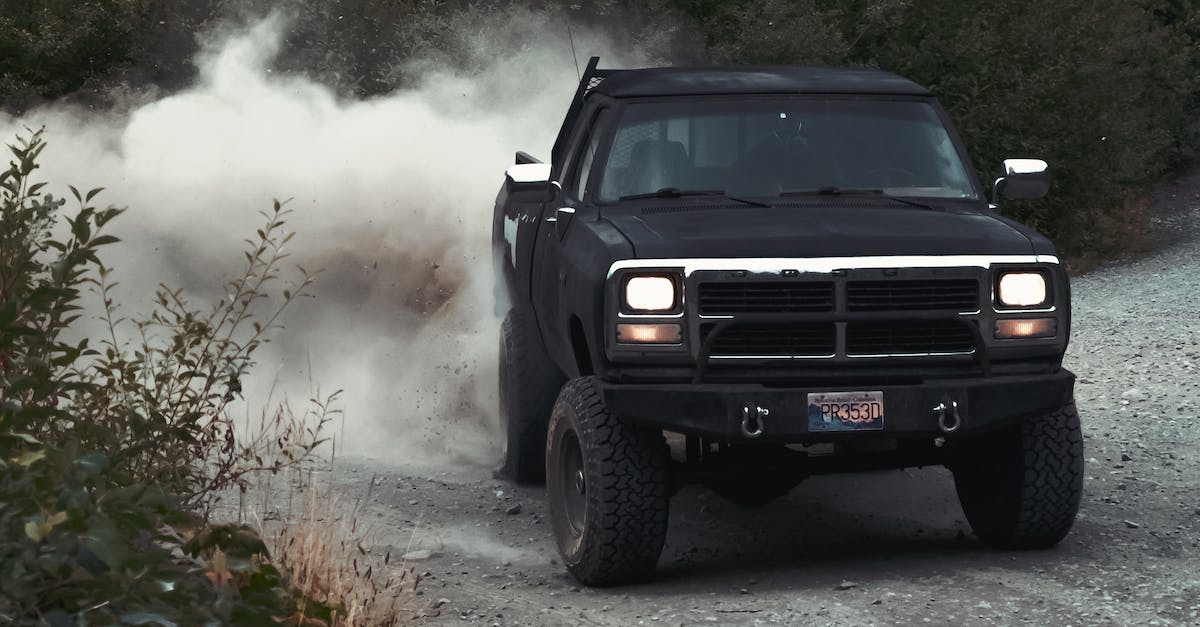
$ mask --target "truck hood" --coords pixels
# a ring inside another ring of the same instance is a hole
[[[743,206],[732,209],[727,206],[694,208],[656,207],[644,210],[606,212],[604,217],[630,240],[637,258],[818,257],[918,255],[1022,255],[1035,253],[1030,237],[1008,222],[986,213],[951,210],[934,210],[901,206],[821,206],[756,208]]]

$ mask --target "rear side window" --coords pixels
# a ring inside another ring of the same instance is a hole
[[[564,182],[564,190],[567,196],[573,200],[579,201],[583,199],[589,189],[590,176],[599,144],[603,134],[600,130],[601,120],[606,110],[600,110],[594,115],[588,128],[585,132],[582,140],[569,160],[565,171],[568,178]]]
[[[572,197],[576,200],[582,200],[586,195],[589,190],[588,185],[595,156],[598,147],[601,134],[593,127],[590,138],[587,142],[585,150],[575,177],[577,179],[574,186]]]

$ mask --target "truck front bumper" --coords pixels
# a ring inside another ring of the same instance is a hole
[[[723,442],[813,442],[871,438],[968,437],[1011,425],[1025,418],[1051,412],[1072,400],[1075,376],[1064,368],[1053,374],[933,380],[911,385],[804,388],[774,387],[753,384],[691,383],[669,384],[612,383],[600,381],[600,388],[610,411],[629,422]],[[881,391],[884,411],[882,427],[870,430],[810,430],[809,393]],[[944,417],[947,412],[957,412],[957,419]]]

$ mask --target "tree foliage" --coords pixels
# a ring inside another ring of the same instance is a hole
[[[1008,157],[1039,157],[1052,164],[1053,193],[1045,200],[1015,206],[1013,215],[1049,234],[1073,252],[1112,253],[1120,249],[1129,230],[1105,228],[1109,216],[1165,175],[1179,151],[1191,94],[1193,50],[1178,29],[1161,22],[1140,5],[1119,0],[1016,1],[978,5],[947,0],[913,2],[896,13],[894,27],[863,34],[855,48],[853,60],[882,66],[925,84],[936,92],[958,125],[985,183],[999,175],[1001,160]]]
[[[111,272],[101,261],[102,249],[119,241],[105,230],[122,210],[91,205],[101,190],[71,191],[79,207],[69,218],[60,216],[67,201],[50,196],[32,177],[45,144],[39,131],[10,147],[14,159],[0,180],[0,622],[23,624],[178,624],[265,623],[292,615],[298,606],[286,587],[285,575],[269,563],[263,542],[247,528],[207,525],[201,515],[226,488],[242,485],[249,472],[281,470],[304,460],[319,444],[329,405],[318,403],[315,421],[277,421],[247,440],[235,426],[227,411],[279,311],[307,288],[310,278],[304,273],[280,286],[286,211],[277,204],[247,247],[245,272],[227,285],[228,297],[207,309],[192,309],[179,292],[162,286],[152,315],[125,323],[113,313]],[[100,297],[104,333],[90,338],[80,323],[88,291]],[[276,288],[281,290],[281,305],[262,307]],[[130,324],[136,339],[122,338]]]
[[[84,0],[73,2],[50,0],[0,0],[0,98],[5,102],[25,102],[35,98],[56,98],[80,89],[90,77],[107,74],[128,61],[151,0]]]
[[[536,11],[541,19],[525,18],[527,36],[550,41],[559,23],[594,26],[617,37],[620,45],[641,46],[652,58],[690,62],[773,64],[867,65],[894,71],[932,87],[957,123],[985,185],[998,176],[1002,158],[1039,157],[1051,162],[1053,189],[1047,200],[1012,204],[1005,211],[1050,235],[1071,257],[1108,256],[1130,246],[1139,236],[1143,218],[1136,213],[1151,185],[1195,159],[1200,142],[1200,121],[1190,113],[1200,107],[1200,4],[1197,0],[1082,0],[967,3],[950,0],[652,0],[641,4],[593,0],[566,5],[539,0],[470,2],[451,0],[443,2],[361,0],[321,3],[294,0],[298,38],[290,42],[296,53],[285,55],[294,70],[320,73],[323,79],[359,96],[387,92],[405,84],[405,59],[430,58],[464,68],[479,67],[491,57],[472,48],[496,29],[510,45],[528,45],[525,38],[500,29],[520,10]],[[490,42],[492,54],[505,44]]]
[[[307,73],[348,95],[366,98],[400,89],[411,77],[414,59],[481,71],[496,54],[533,45],[558,45],[567,23],[608,33],[619,47],[637,48],[664,62],[770,63],[874,66],[900,73],[932,87],[957,121],[985,182],[997,176],[1000,160],[1009,156],[1039,156],[1051,162],[1054,185],[1051,199],[1013,206],[1013,216],[1037,226],[1075,254],[1110,254],[1125,245],[1141,224],[1120,212],[1138,205],[1150,185],[1195,160],[1200,142],[1200,119],[1191,114],[1200,104],[1200,0],[1082,0],[970,3],[942,0],[654,0],[640,3],[594,0],[562,3],[545,0],[211,0],[176,4],[161,0],[91,0],[76,3],[0,1],[0,102],[18,107],[33,94],[45,98],[59,97],[128,63],[157,69],[147,74],[160,83],[170,71],[187,75],[192,30],[230,16],[258,15],[281,7],[291,19],[278,69]]]

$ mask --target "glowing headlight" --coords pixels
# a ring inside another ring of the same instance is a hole
[[[624,298],[627,308],[634,311],[665,312],[675,308],[677,302],[675,290],[675,283],[671,278],[663,276],[634,276],[626,280]]]
[[[1044,275],[1037,272],[1012,272],[1001,275],[998,283],[997,298],[1001,305],[1011,307],[1030,307],[1045,304],[1048,299],[1047,283]]]

